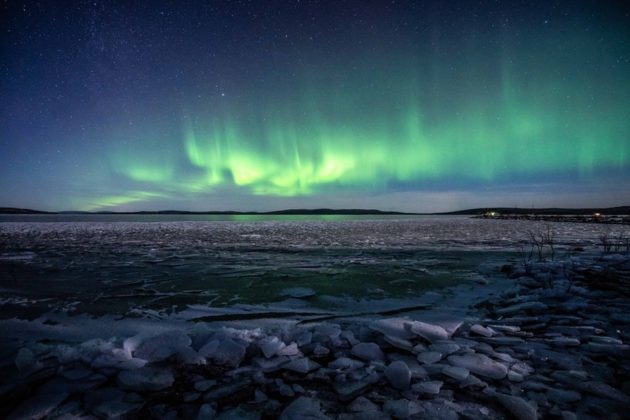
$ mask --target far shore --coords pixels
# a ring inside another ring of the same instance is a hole
[[[590,215],[573,215],[533,214],[501,214],[493,212],[490,212],[482,215],[474,216],[476,218],[507,220],[522,220],[533,221],[556,222],[581,223],[617,224],[630,225],[630,215],[614,215],[608,216],[598,213]]]

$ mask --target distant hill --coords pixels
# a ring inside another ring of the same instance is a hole
[[[123,214],[128,215],[132,214],[145,215],[259,215],[423,215],[477,215],[492,211],[502,214],[529,215],[591,215],[596,212],[606,215],[630,215],[630,206],[620,206],[607,208],[542,208],[534,209],[507,207],[489,207],[461,210],[452,212],[432,213],[413,213],[389,211],[384,211],[373,209],[330,209],[326,208],[314,209],[289,209],[264,212],[244,211],[192,211],[170,210],[151,211],[121,212],[102,211],[98,212],[71,211],[53,212],[7,207],[0,207],[0,214],[105,214],[110,215]]]
[[[49,212],[30,209],[17,208],[7,207],[0,207],[0,214],[55,214]]]
[[[374,209],[332,209],[322,208],[320,209],[288,209],[264,212],[248,211],[192,211],[170,210],[148,211],[126,212],[111,212],[107,211],[95,212],[67,211],[58,212],[60,214],[123,214],[128,215],[132,214],[145,215],[411,215],[420,213],[410,213],[390,211],[382,211]]]

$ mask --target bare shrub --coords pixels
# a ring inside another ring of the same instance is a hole
[[[550,225],[546,225],[546,229],[535,232],[530,230],[528,232],[530,247],[531,245],[529,258],[531,259],[535,252],[538,258],[538,261],[545,261],[545,248],[549,247],[549,255],[552,260],[555,259],[555,234]]]

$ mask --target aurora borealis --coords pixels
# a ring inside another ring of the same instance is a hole
[[[140,210],[174,208],[188,210],[271,210],[290,207],[377,207],[388,210],[435,211],[490,205],[593,206],[623,205],[630,199],[630,8],[622,2],[483,2],[473,5],[466,2],[224,2],[199,3],[159,2],[133,5],[127,2],[50,3],[3,4],[8,30],[3,34],[2,117],[0,152],[2,205],[57,210]]]

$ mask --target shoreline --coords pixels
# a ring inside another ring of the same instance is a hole
[[[551,416],[566,418],[623,418],[622,408],[630,402],[630,347],[626,344],[630,339],[630,297],[586,286],[606,286],[606,279],[626,282],[630,271],[630,255],[607,254],[546,262],[503,265],[503,278],[474,290],[492,292],[469,298],[465,307],[455,294],[445,297],[437,306],[391,317],[343,317],[322,322],[300,323],[293,319],[257,323],[249,321],[206,323],[189,323],[186,331],[179,328],[143,334],[89,340],[80,344],[34,344],[18,350],[13,373],[14,386],[3,384],[2,406],[13,400],[11,418],[64,414],[109,416],[211,418],[214,414],[227,418],[236,416],[296,418],[307,413],[315,418],[397,418],[422,417],[445,418],[497,418],[509,414],[526,419]]]
[[[482,215],[472,216],[472,218],[479,219],[504,220],[538,221],[547,222],[578,223],[610,224],[617,225],[630,225],[630,215],[612,215],[608,216],[584,215],[559,215],[537,214],[494,214],[492,215]]]

